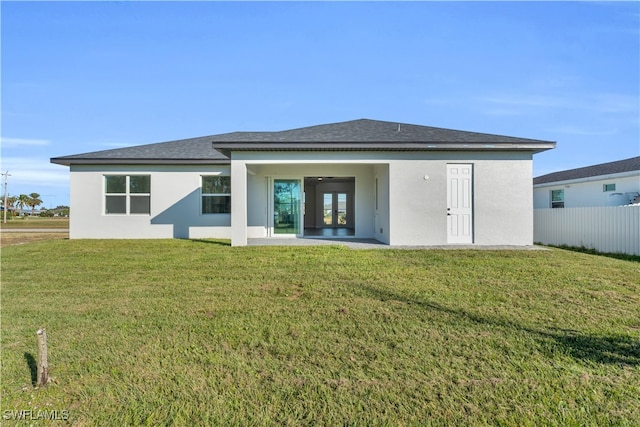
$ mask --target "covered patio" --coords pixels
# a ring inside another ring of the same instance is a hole
[[[282,161],[282,153],[277,157],[271,152],[240,153],[243,158],[232,153],[231,170],[232,179],[231,198],[232,202],[231,233],[233,246],[248,244],[248,239],[270,239],[277,240],[294,238],[323,239],[366,239],[378,242],[385,240],[376,235],[376,225],[381,219],[379,206],[388,206],[388,193],[376,183],[378,174],[388,174],[388,165],[378,163],[348,160],[340,157],[335,153],[298,153],[287,155],[292,158]],[[385,229],[389,227],[377,225],[377,229]]]

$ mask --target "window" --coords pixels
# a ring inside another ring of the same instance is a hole
[[[614,183],[612,184],[603,184],[603,191],[606,192],[615,191],[616,189],[616,184]]]
[[[150,214],[150,175],[105,175],[105,214],[119,214],[123,215],[130,214]]]
[[[202,176],[202,185],[201,189],[202,197],[202,214],[231,213],[231,178],[228,176]]]
[[[558,190],[551,190],[551,207],[554,208],[564,208],[564,192],[563,188]]]

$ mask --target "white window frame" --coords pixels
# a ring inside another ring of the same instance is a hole
[[[612,192],[616,191],[616,184],[614,183],[606,183],[608,184],[603,184],[603,192]]]
[[[555,190],[550,190],[550,204],[551,208],[564,208],[565,206],[564,189],[553,189]],[[553,201],[554,197],[553,199],[554,192],[560,192],[562,200]]]
[[[119,174],[103,174],[103,215],[110,216],[151,216],[151,174]],[[149,177],[149,193],[131,193],[130,188],[130,178],[133,176],[145,176]],[[125,213],[107,213],[107,196],[125,196]],[[149,198],[149,213],[131,213],[131,196],[145,196]],[[125,193],[107,193],[107,177],[116,177],[119,176],[125,176]]]

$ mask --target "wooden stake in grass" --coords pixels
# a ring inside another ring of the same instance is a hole
[[[36,331],[38,344],[37,359],[37,377],[36,386],[40,387],[41,386],[45,385],[49,382],[49,378],[47,356],[48,352],[47,349],[46,330],[43,328],[41,328]]]

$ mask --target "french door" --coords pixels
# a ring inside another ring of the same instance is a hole
[[[338,228],[341,227],[352,227],[349,223],[348,200],[348,193],[335,191],[333,192],[323,192],[323,223],[324,227]]]

